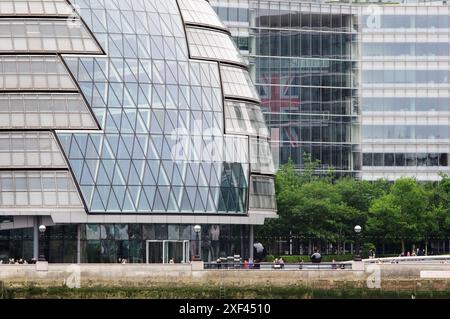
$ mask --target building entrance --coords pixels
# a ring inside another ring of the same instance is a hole
[[[186,263],[190,261],[190,249],[189,240],[146,240],[146,263],[161,263],[165,264],[170,263],[170,260],[173,259],[174,263]]]

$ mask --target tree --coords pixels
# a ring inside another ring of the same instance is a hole
[[[403,178],[396,181],[392,187],[389,193],[373,201],[370,208],[367,226],[368,231],[380,236],[383,234],[401,238],[401,247],[403,253],[405,250],[405,238],[412,237],[416,238],[424,235],[425,225],[429,225],[428,196],[424,189],[414,179],[408,178]]]

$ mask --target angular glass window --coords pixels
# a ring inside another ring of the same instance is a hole
[[[224,32],[199,28],[188,27],[186,30],[190,52],[192,58],[202,58],[211,60],[215,60],[238,63],[239,64],[245,65],[245,62],[230,35]]]
[[[70,90],[77,91],[77,87],[58,56],[0,56],[0,70],[2,70],[0,77],[0,91],[5,90],[53,90],[57,91],[66,90]]]
[[[269,143],[267,139],[250,138],[250,157],[251,171],[252,173],[271,174],[275,174],[275,169],[273,161],[272,151]]]
[[[80,20],[69,21],[63,20],[41,20],[19,19],[2,19],[0,22],[0,52],[9,52],[46,53],[82,53],[101,54],[102,52],[95,40]]]
[[[0,133],[0,168],[66,168],[67,166],[60,150],[52,133],[48,132],[35,132],[23,133],[20,132],[16,133]]]
[[[47,94],[47,93],[38,94],[26,93],[22,94],[18,93],[0,93],[0,129],[88,129],[92,130],[98,128],[94,119],[86,104],[80,94],[76,93]]]
[[[272,210],[276,210],[275,188],[274,179],[273,177],[259,176],[253,175],[255,176],[251,176],[250,201],[250,209]]]
[[[60,16],[68,16],[73,14],[73,8],[64,0],[0,0],[0,16],[28,16],[26,15],[35,16],[43,15]]]
[[[225,100],[225,110],[226,132],[232,134],[239,134],[264,137],[269,137],[269,133],[265,123],[265,120],[260,107],[258,104],[254,103],[232,100]]]
[[[0,208],[10,207],[19,208],[23,207],[28,208],[60,208],[64,207],[83,208],[81,200],[69,172],[44,171],[46,172],[15,172],[1,171],[0,176]],[[62,178],[70,188],[60,187]]]
[[[222,65],[221,64],[220,69],[222,76],[222,82],[223,86],[224,94],[227,97],[248,98],[259,102],[259,98],[257,90],[253,84],[248,71],[242,68]]]
[[[213,26],[219,28],[226,29],[225,25],[221,21],[209,3],[205,0],[178,0],[182,15],[185,23],[190,24],[206,25]]]

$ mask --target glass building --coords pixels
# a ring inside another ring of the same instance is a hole
[[[270,149],[269,135],[260,108],[261,100],[251,80],[246,63],[233,42],[228,30],[206,0],[0,0],[0,219],[0,260],[37,258],[42,251],[50,262],[115,262],[121,257],[133,262],[187,262],[199,253],[205,261],[236,254],[247,258],[253,256],[253,225],[262,225],[267,218],[276,218],[276,207],[273,175],[275,171]],[[43,240],[39,240],[38,225],[47,225]],[[201,231],[196,234],[194,225],[201,225]]]
[[[332,166],[335,171],[367,180],[387,179],[394,180],[403,176],[415,177],[419,180],[438,180],[440,172],[449,173],[449,64],[449,7],[445,1],[428,1],[406,0],[384,5],[382,1],[343,1],[325,4],[321,1],[267,0],[213,0],[212,4],[220,17],[230,29],[242,52],[247,58],[262,99],[263,110],[271,135],[274,152],[281,164],[292,158],[298,169],[302,168],[302,154],[307,151],[313,158],[321,161],[323,171]]]
[[[332,169],[339,176],[359,176],[361,162],[360,143],[359,78],[358,9],[349,5],[335,5],[296,1],[230,1],[213,1],[216,11],[222,19],[226,20],[243,54],[247,56],[254,80],[259,92],[267,125],[270,131],[274,156],[279,163],[286,163],[290,158],[298,169],[304,168],[305,154],[310,154],[312,160],[320,160],[319,171],[326,173]],[[242,21],[248,16],[247,25]]]
[[[363,130],[362,148],[363,152],[363,165],[362,178],[369,180],[375,180],[381,178],[394,179],[404,176],[414,177],[420,180],[440,180],[439,173],[450,173],[448,158],[449,150],[449,80],[450,64],[449,40],[450,34],[449,23],[450,7],[442,4],[422,4],[420,5],[383,6],[361,9],[362,87],[361,91]]]

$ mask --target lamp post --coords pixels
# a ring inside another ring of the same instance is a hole
[[[40,225],[39,227],[40,239],[39,250],[39,254],[38,261],[46,261],[45,257],[44,248],[45,239],[44,234],[46,230],[46,226],[44,225]]]
[[[200,261],[201,260],[200,249],[200,238],[201,226],[199,225],[195,225],[194,227],[194,231],[196,234],[196,242],[197,250],[195,255],[194,258],[196,261]]]
[[[360,225],[356,225],[354,228],[355,234],[356,232],[355,247],[356,245],[355,249],[356,251],[354,255],[354,261],[361,261],[362,259],[360,253],[360,234],[362,230],[362,228]]]

